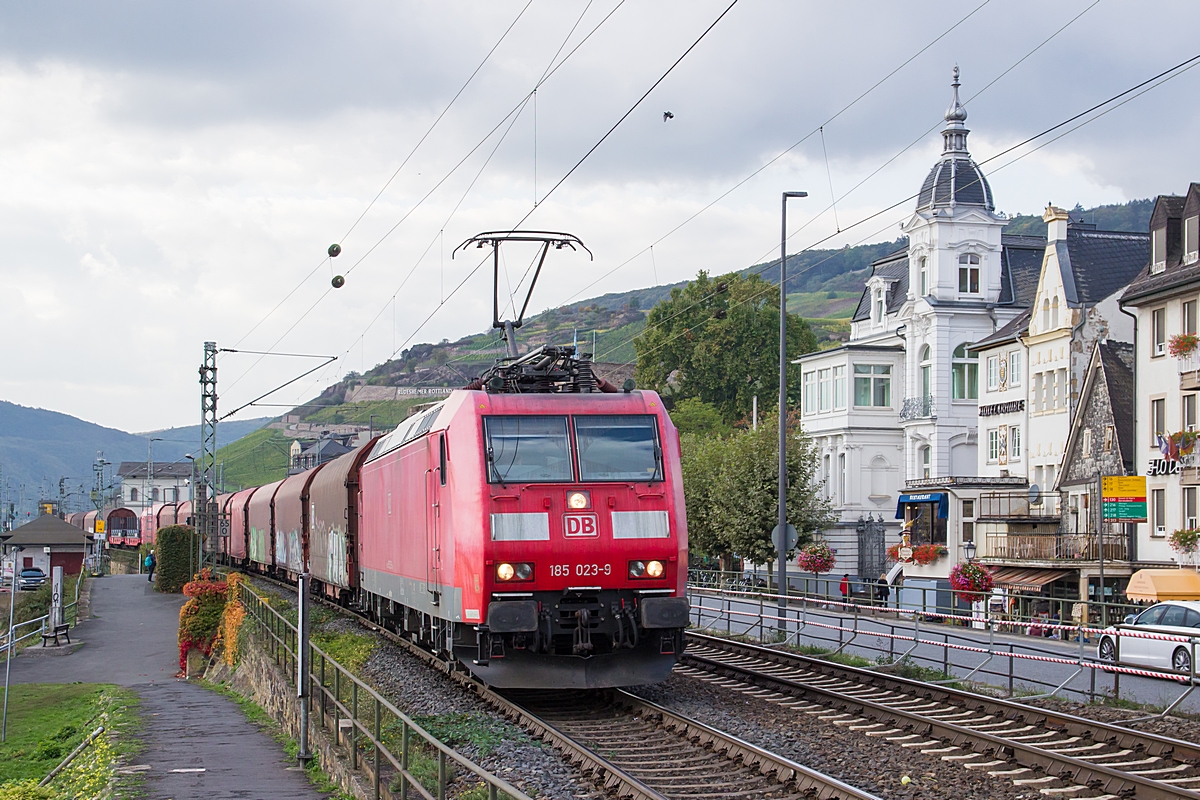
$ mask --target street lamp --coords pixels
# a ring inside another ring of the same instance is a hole
[[[779,434],[778,499],[777,549],[779,598],[779,630],[786,633],[786,596],[788,591],[786,572],[786,554],[788,543],[786,504],[787,476],[786,455],[786,374],[787,364],[786,341],[787,330],[786,285],[787,199],[807,197],[807,192],[783,192],[781,202],[781,227],[780,268],[779,375],[778,420]]]
[[[964,544],[964,552],[968,562],[974,562],[977,550],[976,544],[972,541],[969,541]]]

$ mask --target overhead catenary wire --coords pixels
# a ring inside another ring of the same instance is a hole
[[[347,275],[363,262],[388,238],[448,179],[512,117],[509,130],[515,122],[515,118],[530,100],[534,92],[547,81],[625,4],[626,0],[620,1],[594,25],[571,50],[544,72],[542,77],[532,90],[521,99],[458,163],[428,192],[394,225],[346,270]],[[282,340],[330,294],[328,287],[316,300],[287,330],[278,341]],[[326,262],[324,258],[267,316],[271,315],[289,298]],[[226,390],[236,384],[258,365],[258,361],[234,380]],[[572,34],[582,19],[582,15],[571,29]],[[569,39],[569,35],[557,52],[561,53],[562,48]],[[266,317],[254,326],[259,327]],[[249,336],[249,331],[239,342]]]
[[[1121,98],[1127,98],[1113,106],[1069,129],[1057,136],[997,167],[991,174],[999,172],[1077,130],[1150,91],[1200,65],[1200,53],[1190,58],[1073,116],[1023,140],[979,162],[981,166],[1003,157],[1108,105]],[[917,198],[918,194],[912,194],[880,210],[849,225],[843,232],[859,226]],[[835,254],[831,254],[824,259],[791,274],[796,275],[804,274],[833,258]],[[838,234],[831,234],[816,241],[793,255],[798,255],[813,249]],[[666,321],[712,297],[714,292],[682,309]],[[744,299],[731,307],[756,299],[776,285],[772,282],[768,289]],[[883,228],[859,240],[860,242],[877,235],[895,223],[890,223]],[[636,336],[625,340],[607,352],[611,352],[633,340]],[[756,262],[761,267],[759,273],[772,264]],[[771,251],[767,250],[763,257],[768,256]]]

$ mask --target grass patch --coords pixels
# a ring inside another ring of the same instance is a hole
[[[215,459],[224,465],[224,476],[226,484],[244,487],[263,485],[286,477],[289,460],[289,449],[292,441],[278,429],[263,428],[217,450]]]
[[[459,749],[464,746],[471,746],[482,756],[490,755],[498,745],[505,741],[521,738],[523,734],[514,735],[511,727],[500,721],[476,714],[459,713],[459,714],[414,716],[413,720],[438,740],[455,749]]]
[[[71,684],[17,684],[10,687],[7,741],[0,745],[0,790],[9,789],[14,797],[39,797],[35,794],[20,794],[25,782],[37,782],[52,770],[100,724],[107,729],[51,783],[52,796],[77,797],[97,796],[111,781],[115,767],[138,750],[139,744],[133,735],[138,725],[136,710],[138,698],[132,691],[111,685],[75,683]]]
[[[372,637],[351,632],[333,633],[314,632],[311,636],[311,641],[344,668],[356,675],[360,673],[374,649],[375,641]]]

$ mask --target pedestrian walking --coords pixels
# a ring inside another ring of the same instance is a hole
[[[144,559],[144,566],[147,570],[148,574],[148,581],[153,583],[154,574],[156,566],[156,559],[154,555],[154,551],[151,549]]]
[[[876,596],[882,606],[887,606],[890,596],[890,588],[887,582],[886,574],[881,573],[876,582]]]
[[[842,579],[839,585],[839,587],[842,597],[843,602],[847,602],[850,598],[850,576],[848,573],[843,575]]]

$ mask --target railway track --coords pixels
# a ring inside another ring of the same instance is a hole
[[[1200,797],[1200,745],[1008,701],[702,634],[688,633],[688,647],[676,672],[766,700],[887,742],[950,761],[1052,797],[1168,799]]]
[[[608,795],[630,800],[698,800],[735,797],[741,800],[880,800],[875,796],[721,731],[623,691],[562,692],[495,691],[413,641],[381,627],[350,610],[318,598],[326,606],[360,622],[434,668],[447,672],[450,677],[530,734],[555,748]],[[256,579],[294,593],[292,585],[256,574]]]

